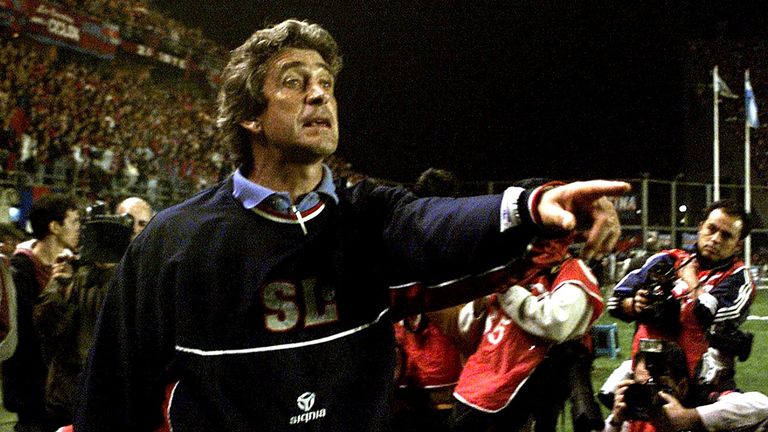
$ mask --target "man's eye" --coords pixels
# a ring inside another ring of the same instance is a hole
[[[293,77],[295,78],[287,78],[283,81],[283,85],[288,88],[295,89],[299,89],[303,87],[303,84],[301,79],[297,78]]]

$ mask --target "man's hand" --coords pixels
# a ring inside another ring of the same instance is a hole
[[[65,300],[68,300],[71,293],[71,282],[74,275],[74,270],[71,263],[74,259],[74,256],[70,254],[61,254],[56,257],[54,264],[52,266],[51,280],[49,282],[48,286],[60,291]]]
[[[571,183],[548,190],[544,193],[538,206],[538,212],[543,226],[554,231],[570,231],[576,228],[578,218],[587,217],[592,223],[581,257],[586,260],[594,258],[600,258],[613,249],[620,235],[620,228],[619,219],[614,207],[605,196],[618,196],[630,191],[631,187],[628,183],[614,181],[595,180]]]
[[[612,410],[612,424],[620,426],[626,419],[626,411],[627,407],[624,398],[624,394],[628,386],[635,382],[630,379],[620,381],[615,392],[614,398],[614,402]]]
[[[52,265],[51,279],[62,281],[67,281],[72,279],[74,272],[73,268],[69,261],[60,261],[62,262],[57,262]]]
[[[666,422],[669,426],[669,430],[675,431],[688,430],[697,430],[701,423],[701,419],[697,410],[690,408],[685,408],[675,397],[668,393],[664,392],[659,392],[660,397],[666,402],[662,407],[662,411],[664,415]]]
[[[677,276],[688,285],[692,298],[697,298],[700,290],[698,288],[699,283],[698,274],[699,268],[697,259],[693,258],[677,270]]]
[[[631,303],[632,307],[632,313],[636,316],[640,314],[648,305],[648,300],[647,296],[649,291],[645,289],[638,289],[635,293]]]

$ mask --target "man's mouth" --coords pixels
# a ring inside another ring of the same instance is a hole
[[[314,127],[331,128],[331,122],[329,119],[323,118],[317,118],[313,119],[310,119],[304,122],[303,125],[305,127]]]

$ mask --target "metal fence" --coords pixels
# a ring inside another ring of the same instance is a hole
[[[614,200],[622,225],[622,237],[618,246],[619,250],[639,249],[651,251],[686,246],[695,243],[698,223],[703,209],[713,201],[713,184],[642,178],[640,179],[624,179],[632,185],[632,192]],[[143,183],[128,186],[120,177],[97,182],[80,178],[76,175],[72,178],[48,175],[35,176],[24,172],[5,172],[0,175],[0,186],[4,193],[0,194],[0,203],[13,200],[4,198],[9,191],[33,188],[47,188],[54,191],[74,194],[85,199],[120,197],[138,195],[146,198],[158,210],[181,201],[196,192],[196,188],[186,182],[163,179],[156,184]],[[753,229],[750,238],[751,255],[748,261],[761,280],[768,275],[768,229],[763,222],[768,215],[768,186],[751,185]],[[513,183],[509,181],[488,181],[484,182],[463,182],[460,186],[461,195],[476,195],[502,192]],[[720,197],[744,201],[744,185],[721,184]]]
[[[687,246],[695,243],[699,222],[702,217],[702,211],[713,201],[714,193],[713,185],[709,183],[685,182],[677,180],[657,180],[648,178],[624,179],[632,185],[632,192],[614,200],[622,225],[622,237],[618,246],[619,250],[636,249],[650,251]],[[761,287],[768,287],[768,229],[765,224],[768,213],[768,186],[752,184],[751,189],[751,215],[753,226],[749,240],[750,257],[744,256],[745,262],[750,263],[752,271]],[[512,182],[475,182],[462,184],[462,194],[467,195],[487,193],[498,193],[511,186]],[[720,186],[720,198],[731,198],[739,202],[744,202],[744,185],[725,184]]]

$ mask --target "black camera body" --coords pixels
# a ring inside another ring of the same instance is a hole
[[[646,290],[647,306],[638,314],[637,321],[641,323],[654,325],[675,332],[679,330],[680,301],[674,296],[673,291],[675,281],[677,277],[675,266],[671,263],[663,262],[659,262],[649,270],[647,282],[637,287]]]
[[[751,353],[754,336],[752,333],[743,331],[733,326],[725,328],[719,326],[715,326],[710,329],[707,335],[710,347],[714,348],[726,356],[737,358],[742,362],[747,360]]]
[[[626,405],[626,415],[628,419],[648,421],[661,415],[661,408],[666,402],[657,394],[661,391],[671,393],[672,389],[668,386],[661,383],[661,376],[667,368],[663,353],[665,346],[665,341],[656,339],[641,339],[639,351],[644,352],[645,366],[651,376],[646,382],[629,384],[624,393],[624,401]]]
[[[665,402],[657,393],[661,391],[668,392],[672,391],[669,387],[656,382],[652,378],[644,383],[634,383],[629,385],[626,389],[624,395],[624,400],[627,406],[626,413],[628,419],[647,421],[658,417],[661,413],[661,408]]]

